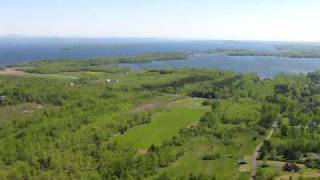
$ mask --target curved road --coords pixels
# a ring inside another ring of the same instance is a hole
[[[252,175],[250,179],[253,180],[257,179],[256,178],[257,164],[257,159],[259,155],[260,150],[263,144],[263,142],[259,144],[256,148],[254,153],[252,157]],[[269,140],[272,136],[276,127],[277,127],[277,122],[278,121],[274,122],[270,131],[268,135],[265,139],[265,140]]]

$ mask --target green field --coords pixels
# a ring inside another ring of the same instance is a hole
[[[249,155],[254,151],[255,147],[259,140],[255,141],[250,140],[250,132],[245,132],[235,135],[234,140],[233,138],[233,143],[229,145],[225,145],[218,140],[220,139],[193,138],[186,144],[184,146],[185,153],[183,157],[176,162],[170,167],[162,169],[160,173],[166,172],[170,174],[173,174],[177,177],[185,177],[191,174],[204,174],[214,176],[218,179],[248,179],[250,176],[250,172],[239,172],[239,167],[237,164],[238,161]],[[206,154],[218,154],[221,156],[215,160],[202,160],[202,156]]]
[[[132,145],[136,148],[141,149],[145,149],[149,147],[153,144],[158,146],[162,144],[166,140],[168,140],[177,135],[180,129],[187,127],[194,123],[198,121],[202,115],[209,110],[209,108],[201,105],[203,99],[189,98],[184,99],[176,101],[176,102],[169,104],[165,110],[154,115],[151,123],[131,129],[123,136],[116,136],[115,141],[121,145]]]

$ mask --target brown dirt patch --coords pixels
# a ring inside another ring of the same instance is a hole
[[[15,68],[3,68],[5,69],[0,69],[0,74],[11,75],[22,75],[25,73],[23,71],[19,71]]]

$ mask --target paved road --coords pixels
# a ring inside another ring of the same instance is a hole
[[[263,142],[259,144],[256,148],[254,153],[252,157],[252,175],[250,179],[253,180],[257,179],[256,178],[257,164],[257,159],[259,155],[261,147],[262,147],[263,143]],[[272,136],[276,127],[277,127],[277,122],[273,122],[275,123],[273,124],[271,129],[268,135],[265,139],[265,140],[269,140]]]

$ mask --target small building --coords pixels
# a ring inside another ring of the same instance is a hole
[[[245,160],[239,160],[238,163],[240,165],[246,165],[247,163],[247,161]]]
[[[0,104],[2,104],[7,100],[7,96],[2,95],[1,97],[0,95]]]

